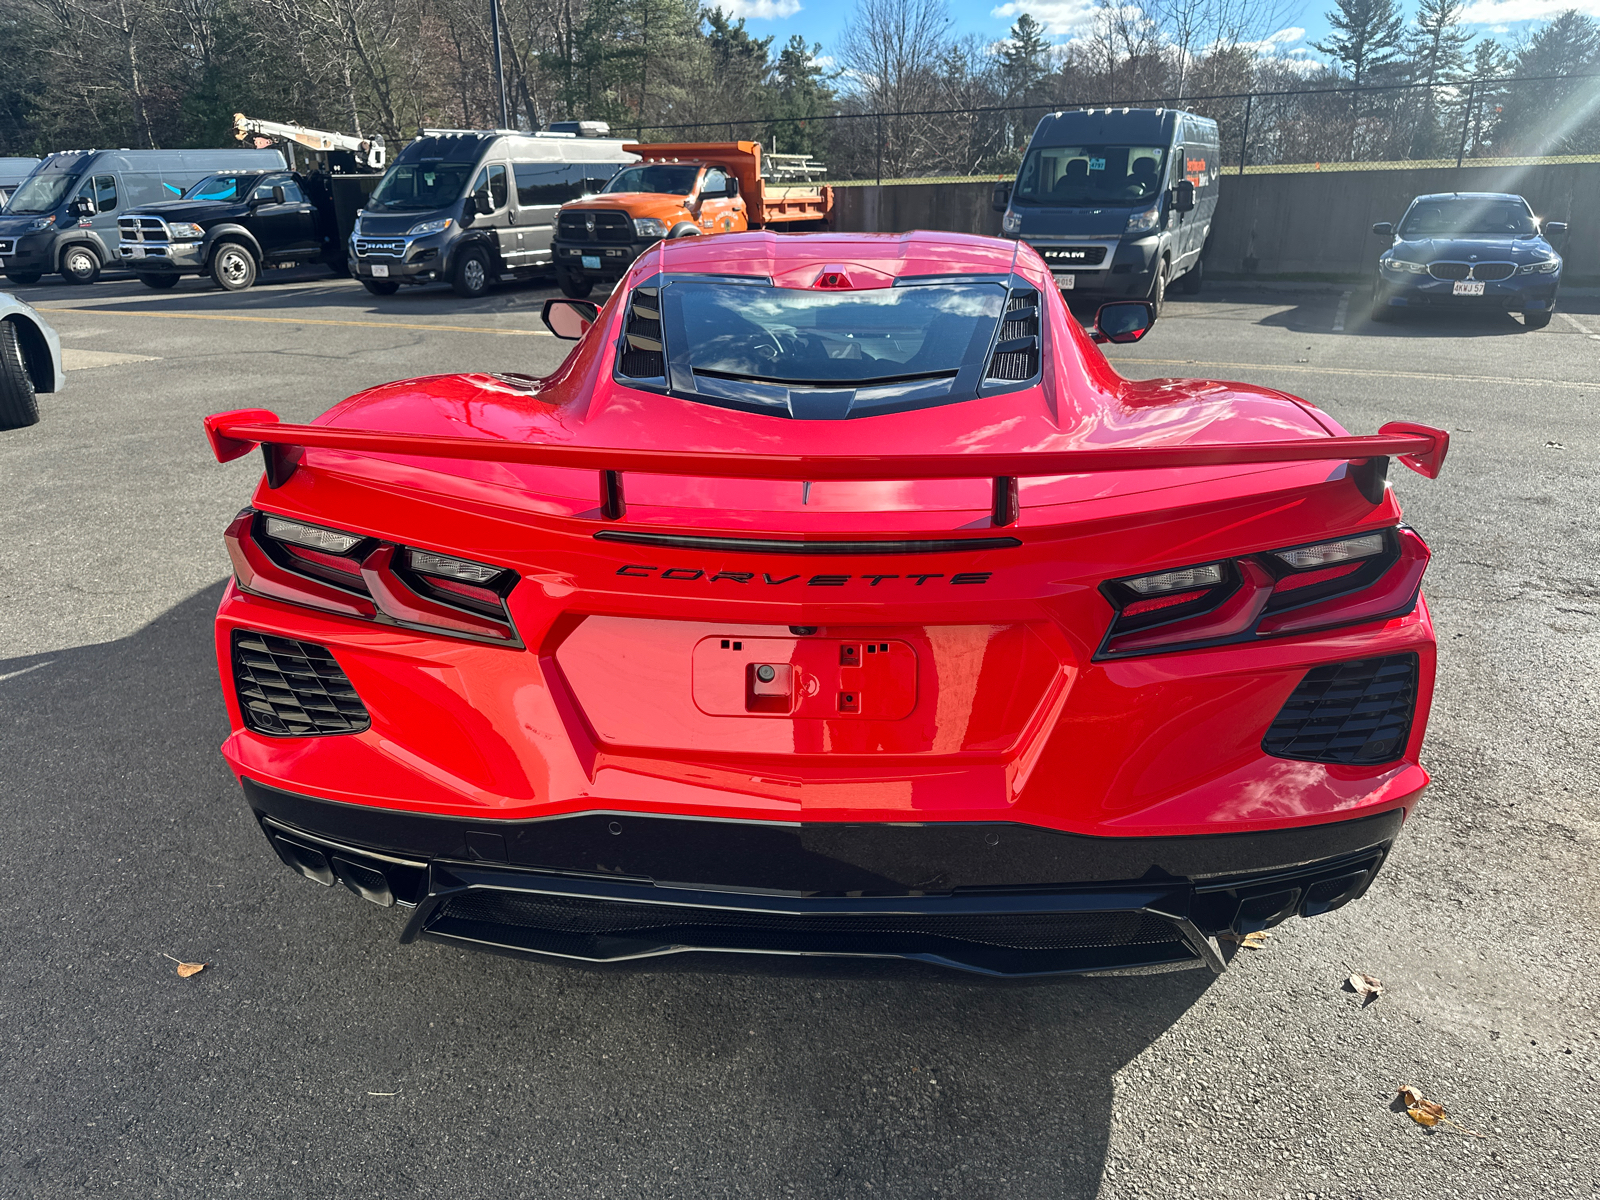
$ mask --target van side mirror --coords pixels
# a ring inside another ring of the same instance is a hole
[[[1193,210],[1195,206],[1195,185],[1191,180],[1185,179],[1175,185],[1173,192],[1173,210],[1180,213],[1185,213]]]
[[[1566,234],[1568,230],[1568,225],[1564,222],[1546,222],[1542,227],[1543,236],[1549,237],[1560,236]]]
[[[1372,225],[1372,233],[1376,235],[1388,237],[1393,235],[1393,227],[1392,223],[1386,222],[1380,222]]]
[[[283,205],[286,201],[286,189],[281,185],[274,185],[271,190],[272,199],[274,204]]]
[[[474,212],[480,215],[490,215],[495,211],[493,200],[488,192],[474,193],[472,208]]]
[[[1147,301],[1119,301],[1102,305],[1096,313],[1094,326],[1091,336],[1096,343],[1126,344],[1139,341],[1154,325],[1156,318],[1154,305]]]
[[[72,210],[79,217],[92,217],[97,213],[94,201],[86,196],[78,196],[73,203]]]
[[[995,184],[992,190],[991,206],[995,212],[1005,212],[1009,206],[1013,185],[1011,181],[1004,181]]]
[[[600,307],[589,301],[553,298],[546,301],[543,308],[542,318],[545,325],[553,335],[563,340],[579,340],[597,320]]]

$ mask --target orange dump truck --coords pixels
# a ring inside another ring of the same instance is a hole
[[[622,149],[640,156],[640,162],[621,168],[600,193],[564,204],[558,213],[553,248],[557,281],[567,296],[586,297],[597,282],[613,282],[626,272],[636,258],[661,239],[763,229],[794,232],[827,229],[832,209],[831,187],[781,184],[764,177],[760,143],[742,141],[725,143],[667,144],[628,144]]]

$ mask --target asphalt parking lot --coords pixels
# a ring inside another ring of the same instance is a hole
[[[1568,295],[1549,329],[1530,333],[1509,315],[1367,323],[1359,290],[1330,285],[1210,286],[1201,298],[1175,297],[1150,337],[1111,356],[1127,374],[1245,379],[1307,396],[1359,434],[1399,418],[1448,427],[1455,441],[1442,479],[1392,473],[1409,517],[1435,553],[1426,586],[1441,640],[1441,668],[1426,761],[1436,778],[1370,895],[1333,915],[1280,926],[1262,951],[1239,950],[1227,972],[1003,985],[906,965],[698,957],[604,971],[561,968],[396,941],[402,918],[288,873],[267,850],[215,748],[227,733],[209,637],[227,565],[219,533],[255,484],[259,460],[213,463],[198,421],[208,411],[259,406],[304,421],[361,387],[409,375],[462,370],[549,371],[565,352],[537,320],[546,289],[519,287],[466,303],[440,288],[375,299],[350,282],[298,270],[233,296],[195,279],[158,294],[130,281],[17,288],[63,335],[70,387],[41,401],[41,424],[0,436],[0,939],[0,1197],[982,1197],[1556,1197],[1600,1195],[1600,1033],[1595,736],[1600,727],[1600,421],[1600,297]],[[1390,1105],[1403,1082],[1443,1103],[1459,1127],[1422,1128]],[[1388,990],[1368,1007],[1339,985],[1353,970],[1379,977]],[[182,980],[167,955],[209,964]]]

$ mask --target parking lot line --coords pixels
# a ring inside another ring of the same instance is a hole
[[[1332,328],[1332,332],[1344,332],[1346,320],[1348,313],[1349,303],[1352,293],[1351,291],[1345,291],[1340,298]]]
[[[336,320],[230,314],[205,314],[189,312],[147,312],[125,309],[89,308],[63,306],[40,309],[47,312],[72,312],[99,315],[120,315],[155,318],[274,323],[326,326],[345,326],[475,333],[505,336],[552,336],[547,330],[507,329],[380,321]]]
[[[1117,356],[1110,359],[1118,367],[1142,364],[1170,366],[1176,365],[1215,369],[1219,371],[1278,371],[1356,377],[1418,380],[1451,383],[1482,383],[1512,385],[1540,385],[1600,391],[1600,385],[1592,381],[1565,380],[1527,377],[1520,378],[1423,372],[1412,372],[1286,364],[1273,364],[1139,358]],[[1226,374],[1214,374],[1214,378],[1227,379]]]
[[[1558,314],[1575,329],[1580,333],[1585,335],[1594,340],[1600,340],[1600,335],[1593,332],[1583,324],[1570,314],[1562,312]]]

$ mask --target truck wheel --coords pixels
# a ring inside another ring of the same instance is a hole
[[[489,264],[485,252],[480,247],[469,247],[459,258],[452,279],[452,286],[455,293],[464,298],[479,298],[485,294],[489,285]]]
[[[677,224],[670,230],[667,236],[671,239],[701,235],[701,230],[694,222],[686,221]]]
[[[171,288],[178,282],[179,276],[171,273],[161,274],[141,273],[139,277],[141,282],[147,287],[158,290],[163,290]]]
[[[209,273],[218,286],[229,291],[242,291],[252,286],[257,276],[257,267],[254,257],[246,247],[236,242],[228,242],[218,246],[212,257]]]
[[[1163,310],[1166,291],[1167,274],[1169,267],[1169,261],[1163,258],[1160,262],[1146,299],[1153,305],[1155,317],[1159,318]]]
[[[14,322],[10,320],[0,320],[0,430],[20,428],[37,423],[39,416],[34,385],[25,360]]]
[[[101,272],[101,262],[99,256],[91,247],[84,245],[74,245],[67,248],[63,253],[61,261],[61,274],[67,283],[86,285],[95,282]]]
[[[42,272],[10,272],[5,276],[9,281],[22,285],[31,285],[37,283],[42,277]]]
[[[1186,295],[1196,295],[1200,293],[1203,285],[1204,259],[1198,259],[1195,263],[1180,279],[1180,290]]]
[[[555,270],[556,282],[563,294],[570,298],[579,299],[587,298],[593,290],[594,285],[592,280],[575,274],[565,267],[557,266]]]
[[[369,294],[380,296],[387,296],[394,295],[398,290],[400,286],[397,282],[390,280],[361,279],[362,285]]]

